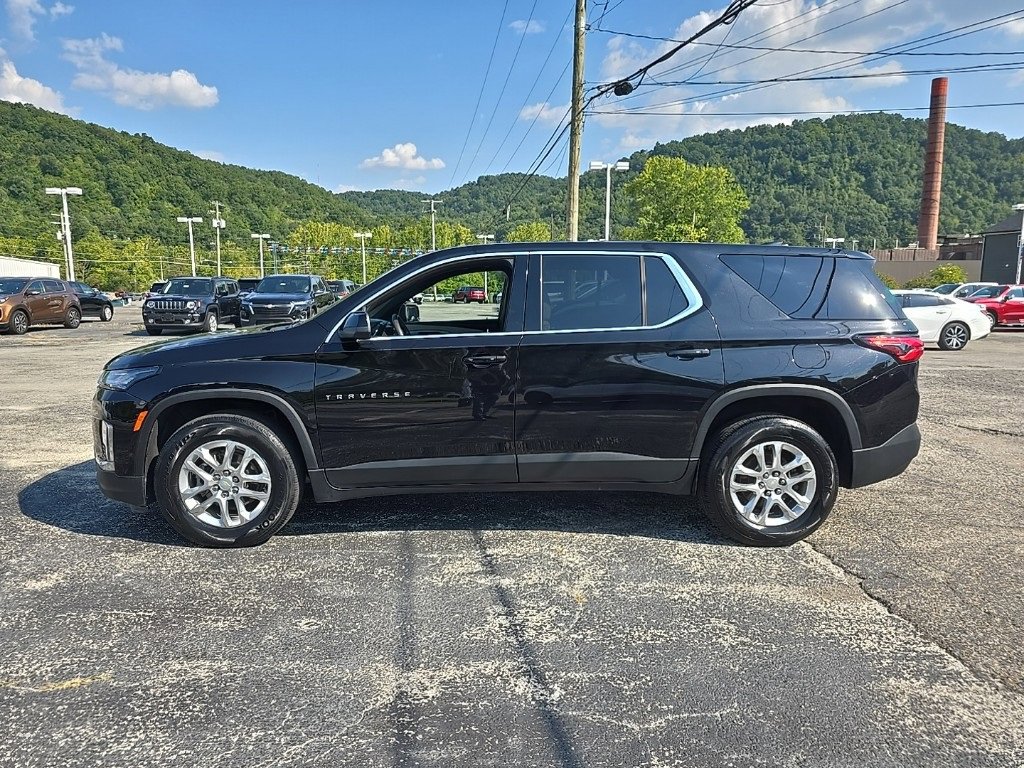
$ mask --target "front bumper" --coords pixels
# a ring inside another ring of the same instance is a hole
[[[147,505],[146,490],[146,478],[142,476],[121,476],[111,471],[106,471],[97,466],[97,478],[100,489],[107,498],[134,506],[143,507]]]
[[[895,434],[883,444],[876,447],[852,451],[852,466],[850,487],[861,487],[894,477],[902,473],[919,453],[921,442],[921,436],[917,424],[913,423]]]
[[[183,314],[144,313],[143,314],[143,320],[146,327],[163,328],[197,328],[202,326],[204,321],[203,315],[197,313]]]

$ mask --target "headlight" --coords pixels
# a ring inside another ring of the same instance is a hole
[[[104,370],[98,381],[98,387],[105,389],[122,391],[139,381],[154,375],[160,370],[158,366],[109,370]]]
[[[147,307],[151,308],[155,305],[155,301],[151,300],[147,300],[144,306]]]
[[[190,310],[194,310],[198,308],[199,305],[197,301],[188,301],[186,304],[186,309]]]

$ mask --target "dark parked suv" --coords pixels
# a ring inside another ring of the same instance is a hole
[[[236,326],[240,324],[239,314],[241,301],[237,281],[227,278],[177,277],[167,281],[160,293],[153,293],[145,301],[142,311],[144,325],[149,335],[158,335],[168,329],[215,332],[222,323],[233,322]]]
[[[242,301],[240,313],[240,325],[249,325],[265,323],[277,323],[308,319],[332,304],[337,299],[319,275],[268,275]]]
[[[189,540],[212,547],[261,544],[288,522],[306,485],[319,503],[393,493],[583,489],[697,494],[708,515],[729,537],[753,545],[781,545],[801,540],[826,520],[840,488],[864,486],[902,473],[919,451],[917,362],[924,350],[915,328],[877,278],[865,254],[807,248],[602,242],[506,244],[442,250],[409,261],[305,322],[130,351],[106,365],[93,406],[98,483],[109,497],[140,506],[152,503]],[[454,319],[441,305],[424,305],[418,320],[402,316],[407,299],[444,280],[457,281],[485,271],[503,273],[503,302]]]

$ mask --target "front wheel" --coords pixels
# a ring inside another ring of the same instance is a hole
[[[149,335],[154,336],[158,336],[162,334],[163,328],[147,327],[146,330]]]
[[[108,306],[104,306],[101,311],[100,318],[102,322],[108,322],[112,320],[113,314],[113,309]]]
[[[700,502],[710,520],[727,536],[741,543],[759,546],[783,546],[802,540],[820,526],[828,516],[836,500],[838,469],[832,449],[819,433],[800,421],[780,416],[759,416],[725,427],[712,441],[702,456],[698,488]]]
[[[17,335],[22,335],[26,333],[29,327],[29,319],[27,313],[22,310],[16,310],[11,316],[9,323],[9,329],[12,334]]]
[[[939,348],[946,351],[958,351],[964,348],[967,344],[970,338],[970,330],[965,324],[957,321],[949,323],[941,330],[938,342]]]
[[[998,316],[993,312],[987,312],[990,324],[990,327],[994,329],[998,324]]]
[[[206,314],[204,321],[202,330],[207,333],[215,333],[218,329],[219,326],[217,313],[211,311]]]
[[[76,329],[80,326],[81,320],[81,313],[79,309],[75,307],[71,307],[66,314],[64,322],[64,327],[70,329]]]
[[[288,448],[275,433],[260,421],[236,414],[213,414],[190,421],[172,435],[160,451],[154,475],[154,490],[160,512],[182,536],[199,545],[211,547],[238,547],[262,544],[283,527],[293,515],[300,501],[301,485],[295,460]]]

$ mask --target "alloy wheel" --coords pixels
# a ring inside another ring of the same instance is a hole
[[[266,460],[256,451],[243,443],[231,440],[213,440],[201,444],[188,455],[178,472],[178,491],[181,502],[192,517],[208,525],[224,528],[235,528],[251,521],[264,511],[270,499],[272,480]]]
[[[28,317],[22,312],[16,312],[12,320],[14,333],[18,335],[23,334],[28,330]]]
[[[817,485],[817,473],[811,460],[800,448],[786,441],[769,441],[756,444],[742,453],[734,463],[729,473],[729,496],[736,510],[748,523],[757,528],[775,527],[790,523],[802,516],[814,502]]]
[[[943,339],[946,347],[952,350],[956,350],[960,349],[966,345],[968,340],[966,327],[958,324],[954,324],[946,328],[943,333]]]

